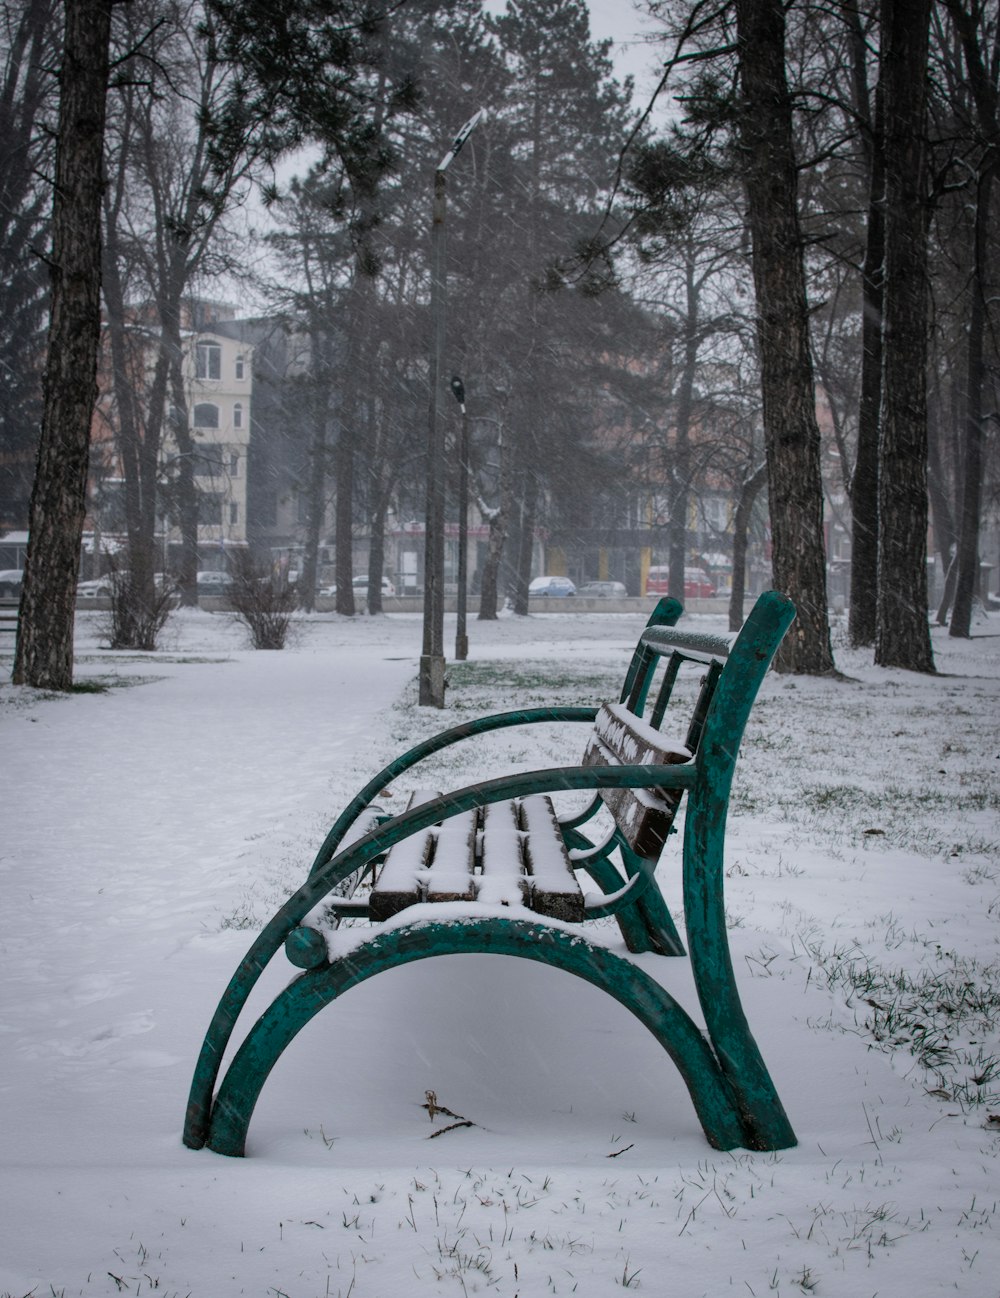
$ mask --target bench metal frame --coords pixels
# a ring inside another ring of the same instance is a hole
[[[424,758],[464,739],[510,726],[553,722],[594,722],[597,707],[555,707],[511,711],[464,723],[426,740],[388,765],[353,798],[327,835],[306,881],[261,930],[223,994],[206,1034],[192,1083],[184,1132],[185,1145],[243,1156],[253,1109],[268,1075],[289,1042],[324,1006],[382,970],[438,955],[472,952],[501,954],[545,962],[604,989],[643,1022],[677,1064],[709,1142],[716,1148],[779,1149],[797,1142],[742,1010],[730,956],[724,912],[724,839],[730,789],[742,735],[762,680],[795,612],[789,600],[773,591],[761,596],[735,640],[674,628],[682,607],[673,599],[661,599],[633,654],[621,696],[631,712],[643,717],[658,663],[666,659],[664,681],[646,720],[660,724],[680,665],[690,659],[706,664],[703,686],[687,738],[694,758],[684,765],[579,765],[515,774],[461,788],[391,818],[374,817],[374,827],[350,842],[381,791]],[[565,841],[602,893],[586,907],[587,918],[614,913],[628,949],[678,956],[686,949],[652,874],[657,861],[636,855],[617,832],[605,843],[590,842],[583,829],[602,803],[600,792],[620,789],[670,790],[675,803],[687,792],[682,874],[685,941],[705,1027],[701,1029],[665,988],[627,957],[587,938],[582,928],[513,909],[510,915],[457,913],[448,905],[419,907],[378,927],[346,956],[331,959],[325,935],[314,923],[321,908],[331,917],[365,914],[365,903],[344,894],[406,836],[473,808],[534,794],[589,789],[596,795],[586,810],[561,822]],[[265,967],[280,950],[301,970],[247,1033],[216,1090],[223,1058],[248,997]],[[610,858],[618,849],[621,868]]]

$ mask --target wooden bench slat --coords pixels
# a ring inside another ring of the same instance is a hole
[[[476,895],[473,874],[476,858],[476,839],[478,816],[474,809],[446,820],[434,834],[431,859],[426,876],[426,898],[428,902],[472,901]]]
[[[520,829],[516,805],[510,801],[485,806],[481,848],[482,871],[477,881],[477,899],[487,904],[500,905],[524,904],[528,899],[523,854],[523,836]]]
[[[644,765],[683,764],[693,759],[690,750],[683,745],[673,742],[619,704],[603,704],[600,710],[583,759],[584,766]],[[681,798],[681,791],[650,789],[606,789],[601,795],[620,830],[634,852],[643,857],[657,857],[663,849]]]
[[[530,875],[530,906],[538,913],[569,922],[581,922],[585,914],[583,896],[565,845],[551,799],[544,795],[532,795],[521,801],[521,819],[526,832],[525,845],[525,863]]]
[[[370,899],[370,913],[372,918],[379,921],[387,919],[419,901],[420,878],[431,856],[433,845],[433,830],[427,828],[395,844],[387,854],[373,887]],[[406,810],[410,810],[437,797],[437,793],[427,790],[413,790],[407,802]]]

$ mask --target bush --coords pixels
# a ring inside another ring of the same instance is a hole
[[[159,635],[167,621],[175,602],[176,590],[171,581],[155,587],[151,598],[147,599],[135,584],[129,571],[120,569],[110,573],[110,611],[105,629],[112,649],[135,649],[149,652],[156,649]]]
[[[248,630],[253,648],[264,650],[279,650],[285,647],[296,602],[295,591],[284,578],[272,575],[247,556],[240,554],[232,561],[230,598],[236,619]]]

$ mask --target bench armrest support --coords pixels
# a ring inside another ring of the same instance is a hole
[[[331,828],[317,854],[310,871],[310,877],[335,854],[349,828],[391,782],[426,758],[460,741],[510,727],[543,723],[583,722],[593,723],[598,711],[597,707],[565,706],[515,710],[474,719],[438,733],[422,741],[387,765],[366,784],[348,804]]]

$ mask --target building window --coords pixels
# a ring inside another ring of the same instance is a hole
[[[236,453],[232,453],[230,456],[229,468],[230,476],[234,478],[239,476],[240,456]]]
[[[238,402],[234,404],[233,413],[233,424],[234,428],[243,428],[243,404]]]
[[[239,507],[237,502],[231,502],[229,510],[229,520],[231,525],[235,525],[238,523],[239,511]]]
[[[243,355],[238,355],[235,362],[235,378],[238,380],[243,380],[245,376],[245,360]]]
[[[222,496],[214,493],[200,493],[198,500],[198,525],[222,525]]]
[[[219,429],[219,407],[211,403],[198,403],[193,408],[194,424],[195,428],[212,429]]]
[[[196,378],[203,380],[219,380],[221,376],[221,346],[215,343],[203,342],[196,345]]]
[[[217,445],[209,444],[198,448],[194,461],[194,472],[196,477],[221,477],[224,472],[224,447]]]

